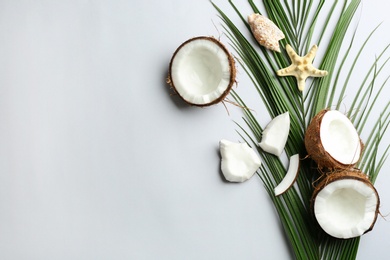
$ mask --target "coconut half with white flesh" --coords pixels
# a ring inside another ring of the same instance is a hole
[[[349,118],[342,113],[336,110],[322,110],[313,118],[307,129],[305,136],[305,146],[309,155],[317,164],[320,169],[324,168],[333,169],[347,169],[356,165],[359,160],[363,150],[363,144],[355,128]]]
[[[190,39],[183,43],[176,49],[170,62],[169,73],[167,81],[178,95],[186,102],[191,105],[200,106],[206,106],[218,103],[224,99],[231,89],[235,82],[236,72],[235,63],[233,57],[222,43],[213,37],[201,36]]]
[[[243,182],[251,178],[257,170],[261,165],[261,161],[259,157],[252,148],[251,149],[247,143],[235,143],[224,139],[220,141],[221,166],[221,170],[226,180],[233,182]]]
[[[288,190],[294,183],[298,175],[299,167],[299,163],[300,157],[299,159],[299,154],[295,154],[290,157],[288,170],[285,176],[281,182],[276,186],[274,190],[275,196],[278,196],[282,194]]]
[[[353,169],[327,175],[317,186],[313,194],[311,206],[316,219],[323,230],[330,235],[337,238],[346,239],[360,236],[372,229],[376,221],[379,210],[380,199],[376,190],[366,175],[357,170]]]
[[[263,131],[261,141],[259,145],[264,151],[275,155],[280,156],[283,151],[286,144],[290,128],[290,117],[288,112],[283,113],[277,116],[267,125]]]

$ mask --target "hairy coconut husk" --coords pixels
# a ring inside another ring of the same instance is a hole
[[[320,130],[322,118],[329,109],[323,109],[314,117],[312,118],[311,122],[308,127],[305,134],[304,141],[307,152],[310,158],[311,158],[316,162],[319,169],[327,168],[331,170],[338,169],[347,169],[352,168],[357,164],[344,164],[338,161],[331,156],[324,148],[321,141],[320,136]],[[363,151],[364,145],[360,139],[361,151],[359,157],[361,157]]]
[[[213,37],[207,36],[197,36],[199,37],[194,37],[182,43],[175,51],[171,59],[169,66],[168,76],[166,81],[171,87],[174,90],[175,94],[179,95],[181,99],[183,99],[188,105],[203,107],[213,105],[223,101],[230,91],[235,82],[236,74],[235,60],[234,60],[233,56],[225,46],[220,41]],[[172,63],[176,55],[183,46],[190,42],[196,40],[200,40],[198,39],[206,40],[210,41],[216,44],[224,51],[228,58],[230,70],[230,77],[229,84],[226,89],[220,97],[208,103],[202,104],[195,104],[189,101],[184,98],[180,94],[176,89],[175,84],[172,79],[171,73]]]
[[[310,206],[311,212],[315,219],[314,207],[315,201],[318,194],[321,190],[329,184],[336,181],[341,180],[349,179],[361,181],[371,188],[375,193],[378,202],[376,206],[375,217],[370,228],[365,231],[364,234],[372,230],[375,224],[377,219],[377,215],[379,214],[380,198],[378,193],[374,186],[366,174],[364,174],[361,170],[354,168],[353,170],[352,168],[347,170],[342,170],[334,172],[330,172],[322,175],[318,181],[313,185],[314,189],[310,202]]]

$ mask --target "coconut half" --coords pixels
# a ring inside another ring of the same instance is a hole
[[[224,139],[220,141],[221,165],[221,170],[226,180],[233,182],[243,182],[247,180],[252,177],[257,170],[261,165],[260,159],[253,149],[251,149],[247,143],[235,143]]]
[[[298,175],[299,167],[299,154],[295,154],[290,157],[288,170],[284,178],[283,179],[274,189],[275,196],[278,196],[282,194],[288,190],[294,183]]]
[[[280,156],[283,151],[286,144],[290,128],[290,119],[289,114],[290,113],[286,112],[282,114],[275,117],[266,127],[263,132],[261,141],[259,145],[264,151],[275,155]]]
[[[346,239],[360,236],[372,229],[376,221],[379,210],[380,199],[376,190],[366,175],[357,170],[350,170],[336,173],[330,174],[320,182],[313,194],[312,201],[312,209],[316,219],[323,230],[330,235],[337,238]]]
[[[218,103],[224,99],[231,89],[235,81],[236,72],[234,59],[225,46],[219,41],[212,37],[200,36],[188,40],[179,46],[174,53],[169,65],[169,73],[167,81],[179,96],[190,105],[201,106],[206,106]]]
[[[319,168],[331,168],[329,169],[341,168],[346,169],[354,166],[359,161],[363,148],[363,144],[354,126],[347,116],[336,110],[322,110],[313,118],[307,129],[305,136],[305,147],[310,157],[318,164]]]

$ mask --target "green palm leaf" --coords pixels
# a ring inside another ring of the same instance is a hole
[[[270,53],[254,41],[244,15],[233,2],[229,1],[238,18],[237,23],[244,24],[248,31],[242,32],[236,25],[219,7],[213,4],[219,14],[226,32],[240,64],[249,77],[261,100],[272,118],[287,111],[290,113],[291,122],[290,133],[285,149],[287,156],[299,153],[303,159],[306,153],[303,141],[305,130],[311,119],[316,113],[325,108],[332,107],[339,108],[346,92],[355,94],[348,114],[360,133],[364,132],[368,133],[365,151],[359,166],[374,183],[388,155],[389,146],[385,147],[384,152],[379,154],[382,141],[390,122],[390,107],[389,102],[380,108],[383,112],[378,116],[374,125],[370,126],[365,125],[368,118],[374,118],[373,111],[379,108],[376,100],[385,88],[387,79],[378,83],[377,79],[388,60],[386,56],[387,47],[375,58],[359,88],[354,89],[348,84],[358,59],[377,28],[374,28],[371,34],[367,36],[366,41],[358,47],[358,55],[351,57],[351,49],[355,47],[354,38],[356,27],[352,38],[346,41],[345,36],[350,27],[351,22],[360,3],[359,0],[335,2],[323,14],[325,1],[294,0],[288,1],[263,0],[264,12],[251,0],[247,1],[253,11],[267,16],[272,20],[284,31],[287,38],[281,41],[282,46],[288,43],[301,55],[306,53],[314,42],[326,51],[322,57],[316,57],[321,69],[329,70],[329,76],[307,81],[308,90],[303,94],[297,90],[295,78],[289,77],[276,77],[275,71],[289,65],[289,59],[284,49],[281,53]],[[280,158],[264,153],[256,144],[261,140],[263,128],[252,111],[246,108],[251,106],[244,102],[238,93],[233,91],[231,95],[243,109],[242,123],[236,122],[239,135],[250,145],[256,149],[264,162],[258,173],[277,211],[296,258],[301,259],[356,259],[360,238],[342,240],[331,237],[320,230],[311,216],[310,207],[310,199],[313,191],[312,183],[316,178],[311,160],[302,160],[299,174],[295,185],[281,196],[274,197],[273,188],[282,180],[286,170]],[[343,70],[348,71],[346,79],[341,80]],[[328,42],[324,43],[326,34],[333,35]],[[347,60],[352,60],[352,65],[346,69],[345,65]],[[341,47],[347,44],[346,53],[340,53]],[[326,17],[319,23],[320,14]]]

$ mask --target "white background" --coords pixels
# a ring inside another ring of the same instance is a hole
[[[176,0],[156,1],[124,0],[60,0],[56,1],[0,0],[0,259],[269,259],[289,259],[291,255],[274,210],[258,176],[242,184],[226,183],[220,173],[218,143],[221,138],[239,141],[233,120],[239,120],[239,109],[229,105],[230,117],[222,104],[203,109],[187,106],[175,96],[171,96],[165,80],[171,55],[180,43],[194,36],[213,35],[228,43],[215,10],[208,0],[193,2]],[[363,38],[380,22],[384,22],[370,45],[362,67],[367,66],[390,40],[388,29],[390,25],[387,1],[366,1],[358,12],[361,16],[358,34]],[[380,216],[374,229],[362,238],[358,259],[386,259],[390,253],[390,223]],[[390,182],[387,161],[376,183],[382,201],[381,210],[384,215],[390,213],[390,193],[387,186]],[[245,97],[245,88],[252,88],[243,71],[239,67],[238,87]],[[228,1],[218,0],[217,4],[228,13],[232,14]],[[261,121],[269,120],[265,111],[257,111]],[[248,10],[247,1],[235,1],[244,10]],[[384,144],[389,144],[389,131],[385,137]],[[382,95],[382,102],[388,102],[388,96]]]

